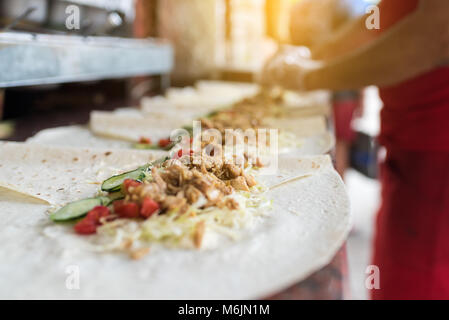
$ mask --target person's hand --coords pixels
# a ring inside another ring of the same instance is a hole
[[[307,73],[320,67],[322,63],[310,59],[310,51],[305,47],[283,46],[273,57],[268,60],[259,76],[259,81],[262,86],[269,87],[280,86],[286,89],[301,91],[307,90],[304,79],[306,77]]]

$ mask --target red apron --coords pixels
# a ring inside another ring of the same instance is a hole
[[[380,289],[371,291],[372,299],[449,299],[449,67],[443,67],[396,86],[381,89],[381,95],[384,105],[381,115],[382,126],[380,140],[387,150],[387,157],[381,168],[382,196],[382,205],[377,218],[377,224],[373,265],[378,265],[380,272]],[[381,4],[381,22],[383,31],[416,9],[418,0],[384,0]]]
[[[356,137],[356,134],[352,127],[352,121],[357,110],[361,108],[362,100],[361,93],[357,91],[346,91],[342,92],[334,93],[333,102],[333,113],[335,129],[335,134],[338,141],[342,141],[350,143],[354,141]]]

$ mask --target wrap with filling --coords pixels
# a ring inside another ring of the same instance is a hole
[[[303,279],[329,262],[346,238],[351,222],[348,199],[343,183],[333,168],[329,156],[299,158],[287,156],[279,157],[279,169],[275,174],[258,177],[267,188],[265,196],[273,201],[271,212],[252,228],[242,230],[237,239],[220,242],[210,249],[201,250],[169,249],[162,246],[153,246],[149,254],[139,261],[131,261],[121,254],[99,253],[91,250],[86,239],[76,235],[67,224],[53,224],[48,218],[48,204],[35,202],[36,198],[58,205],[84,197],[94,196],[98,191],[100,182],[106,175],[131,170],[157,157],[152,152],[123,150],[95,150],[84,148],[58,148],[33,144],[1,143],[0,148],[0,185],[7,188],[0,191],[0,238],[3,244],[0,253],[0,273],[3,279],[0,294],[2,298],[35,298],[82,299],[86,298],[173,299],[240,299],[263,298]]]

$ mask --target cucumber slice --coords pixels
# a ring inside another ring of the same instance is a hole
[[[103,206],[107,206],[111,205],[114,201],[119,200],[121,200],[125,198],[124,194],[123,194],[120,192],[114,192],[116,193],[112,193],[107,196],[102,197],[98,197],[101,199],[102,203]]]
[[[126,179],[130,179],[140,181],[145,177],[145,172],[149,169],[156,165],[162,164],[170,158],[168,157],[163,157],[153,162],[139,168],[133,171],[128,172],[118,175],[112,177],[104,181],[101,188],[102,191],[110,192],[115,192],[120,191],[121,187],[123,183]]]
[[[193,127],[191,126],[184,126],[181,128],[185,130],[192,136],[193,134]],[[178,142],[180,142],[179,140]]]
[[[159,148],[164,151],[169,151],[175,147],[178,142],[179,144],[179,140],[175,142],[171,142],[169,145],[165,146],[167,147]]]
[[[87,214],[91,210],[97,206],[101,206],[106,199],[102,199],[108,197],[100,197],[98,198],[93,198],[81,200],[71,203],[65,206],[54,213],[50,215],[50,219],[56,222],[66,221],[76,219],[81,217]]]
[[[91,210],[97,206],[109,206],[113,202],[124,198],[123,194],[119,192],[108,195],[110,196],[101,196],[101,197],[85,199],[70,203],[54,213],[50,217],[53,221],[58,222],[73,220],[80,218],[84,216]]]
[[[103,191],[110,192],[115,192],[120,190],[123,183],[126,179],[140,180],[144,178],[145,174],[144,175],[145,170],[149,167],[145,166],[145,167],[141,167],[133,171],[128,172],[118,175],[112,177],[104,181],[101,187],[102,192]]]

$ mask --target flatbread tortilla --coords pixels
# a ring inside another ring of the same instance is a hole
[[[157,151],[153,152],[133,150],[77,148],[43,146],[36,144],[28,144],[8,142],[2,142],[0,146],[0,187],[7,188],[42,200],[50,204],[61,205],[75,200],[93,196],[98,190],[101,182],[113,175],[135,169],[139,166],[161,157],[166,153]]]
[[[295,136],[300,138],[314,136],[322,134],[328,132],[327,127],[326,118],[322,116],[316,116],[318,117],[294,118],[269,118],[265,119],[265,123],[271,128],[282,130],[286,130],[295,134]]]
[[[96,111],[91,113],[90,128],[95,135],[111,139],[117,139],[132,142],[137,142],[143,137],[149,138],[156,141],[162,138],[170,137],[174,130],[193,125],[193,119],[188,115],[184,117],[181,111],[176,115],[162,114],[158,117],[149,117],[141,115],[129,115],[123,113]],[[326,119],[322,116],[317,117],[295,118],[267,118],[266,121],[267,128],[272,128],[281,130],[285,130],[294,134],[297,139],[320,136],[322,136],[329,142],[334,143],[328,137],[330,134],[327,129]],[[328,149],[333,148],[332,144]]]
[[[59,146],[64,147],[68,146],[73,147],[101,148],[127,149],[131,148],[133,143],[127,141],[97,136],[86,126],[62,126],[64,127],[59,127],[42,130],[32,137],[27,139],[27,143],[35,143],[52,146]]]
[[[68,146],[76,147],[99,148],[108,148],[127,149],[132,148],[133,143],[127,141],[95,136],[87,127],[81,126],[65,126],[43,130],[27,140],[28,143],[37,143],[52,146],[59,146],[63,147]],[[281,150],[281,153],[289,153],[296,156],[319,155],[328,154],[335,144],[334,136],[329,132],[323,132],[325,133],[310,136],[300,140],[300,146],[296,148],[288,148]]]
[[[172,98],[171,99],[161,96],[150,98],[144,98],[141,100],[140,109],[144,115],[149,115],[161,113],[180,113],[192,116],[196,115],[197,117],[208,113],[219,108],[222,108],[231,105],[237,100],[233,99],[231,100],[227,99],[221,102],[216,96],[212,97],[200,97],[196,94],[192,96]]]
[[[155,247],[148,256],[138,261],[132,261],[126,256],[119,254],[101,254],[88,250],[85,239],[73,233],[71,226],[50,222],[46,212],[49,206],[37,203],[31,198],[12,191],[0,191],[0,240],[3,244],[0,253],[0,274],[4,275],[0,289],[0,298],[67,299],[119,299],[240,299],[263,298],[301,280],[328,263],[342,244],[350,228],[349,202],[343,183],[333,168],[329,156],[301,158],[285,157],[279,158],[280,168],[277,174],[259,178],[267,185],[272,187],[267,196],[274,201],[270,216],[255,228],[248,231],[240,240],[221,243],[216,249],[196,251]],[[97,151],[71,148],[69,158],[67,149],[32,145],[8,143],[1,145],[0,161],[5,167],[0,168],[0,182],[13,181],[22,173],[21,192],[35,196],[43,176],[27,174],[36,170],[51,177],[58,168],[33,163],[43,156],[55,166],[59,163],[72,166],[69,161],[73,155],[78,155],[86,168],[85,172],[78,171],[62,172],[66,177],[55,176],[54,188],[65,184],[67,179],[78,177],[84,178],[74,182],[72,187],[82,189],[82,194],[78,198],[95,191],[83,182],[94,170],[88,165],[96,165],[88,161]],[[114,154],[101,156],[102,167],[116,169],[133,161],[146,162],[148,155],[139,151],[135,156],[124,158]],[[65,202],[74,195],[58,195],[47,199],[56,202]],[[17,171],[10,172],[12,160],[18,168],[26,168],[27,172]],[[5,151],[16,155],[5,155]]]
[[[235,82],[215,80],[200,80],[195,83],[195,87],[198,93],[211,96],[212,95],[229,95],[234,97],[240,99],[253,96],[259,93],[260,89],[259,85],[253,83]]]
[[[90,120],[90,128],[94,134],[103,137],[116,139],[133,142],[137,142],[140,138],[145,137],[156,140],[169,137],[174,129],[178,129],[185,125],[189,125],[190,119],[174,118],[166,118],[162,119],[156,118],[147,118],[142,115],[133,115],[102,111],[95,111],[91,113]]]
[[[214,110],[230,106],[246,98],[256,95],[259,91],[260,87],[254,84],[230,82],[218,81],[198,81],[194,87],[180,88],[171,88],[167,90],[165,96],[145,97],[141,100],[140,108],[143,113],[148,116],[156,115],[161,113],[170,114],[181,113],[195,119]]]

